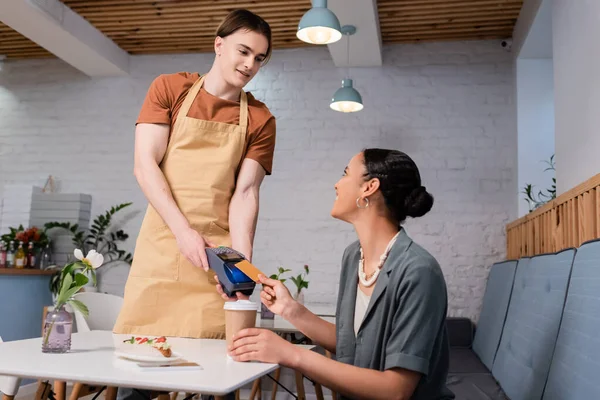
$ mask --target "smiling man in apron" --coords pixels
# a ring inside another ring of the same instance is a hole
[[[260,17],[246,10],[238,10],[229,14],[218,28],[214,46],[216,55],[212,68],[203,77],[196,73],[180,73],[158,76],[151,85],[137,121],[135,145],[135,175],[149,203],[137,240],[133,262],[125,289],[124,304],[114,328],[114,333],[201,338],[224,338],[225,330],[223,300],[215,290],[214,272],[208,270],[205,247],[215,245],[231,246],[251,260],[258,209],[258,192],[265,174],[270,174],[275,143],[275,119],[265,105],[243,91],[243,87],[252,79],[271,54],[271,33],[269,25]]]

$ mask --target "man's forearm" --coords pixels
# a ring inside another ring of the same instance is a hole
[[[248,260],[252,260],[253,243],[255,232],[259,208],[259,193],[258,188],[252,188],[245,191],[236,191],[232,197],[229,208],[229,225],[232,244],[232,248],[242,253]]]
[[[135,174],[137,181],[146,197],[152,206],[162,218],[172,232],[175,234],[189,227],[189,223],[178,207],[174,200],[169,186],[162,172],[157,164],[150,162],[135,168]]]

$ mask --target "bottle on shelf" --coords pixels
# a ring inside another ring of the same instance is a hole
[[[36,266],[35,261],[36,263],[35,251],[33,247],[33,242],[29,242],[26,257],[26,268],[35,268]]]
[[[0,242],[0,268],[5,268],[8,266],[6,265],[7,259],[7,246],[5,242]]]
[[[23,269],[25,266],[26,259],[25,254],[25,252],[23,248],[23,243],[24,242],[20,241],[19,246],[15,254],[14,261],[14,267],[19,269]]]
[[[15,256],[14,247],[14,241],[10,241],[9,244],[7,251],[6,262],[6,267],[9,268],[13,268],[14,266],[14,260]]]
[[[39,257],[39,269],[44,270],[53,265],[52,259],[52,255],[50,247],[50,244],[46,244],[45,248],[42,251]]]

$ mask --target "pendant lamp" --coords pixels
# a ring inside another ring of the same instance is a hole
[[[339,20],[333,12],[327,8],[327,0],[312,0],[313,7],[307,12],[304,15],[301,19],[298,26],[297,37],[301,40],[307,43],[320,45],[333,43],[339,41],[342,36]]]
[[[335,92],[330,104],[330,108],[336,111],[347,113],[360,111],[364,108],[361,95],[357,90],[353,88],[353,82],[351,78],[342,79],[342,87]],[[347,36],[347,63],[349,66],[349,44],[350,36],[356,32],[356,28],[350,25],[346,25],[341,28],[342,33]]]

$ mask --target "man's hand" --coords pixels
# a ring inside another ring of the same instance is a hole
[[[249,300],[250,297],[242,294],[241,292],[237,291],[236,290],[235,295],[234,297],[230,297],[224,292],[217,275],[215,275],[214,278],[217,283],[216,285],[216,289],[219,295],[226,301],[231,301],[231,302],[239,300]]]
[[[209,265],[205,249],[208,247],[215,247],[215,245],[204,238],[195,230],[191,228],[188,228],[183,231],[176,234],[177,243],[180,251],[194,266],[203,268],[205,272],[209,270]]]

